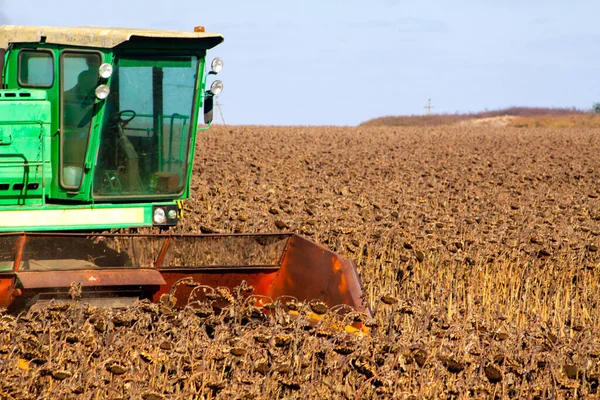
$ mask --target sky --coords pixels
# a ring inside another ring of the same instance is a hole
[[[62,26],[98,26],[190,30],[199,25],[225,36],[225,42],[210,51],[208,58],[219,56],[224,60],[224,69],[219,75],[225,87],[218,99],[223,117],[216,115],[216,123],[274,125],[355,125],[372,118],[391,115],[423,115],[430,98],[433,113],[475,112],[515,106],[591,108],[600,98],[597,75],[600,70],[600,2],[595,0],[369,0],[304,0],[291,2],[282,0],[223,0],[207,1],[107,0],[97,1],[0,0],[0,24]]]

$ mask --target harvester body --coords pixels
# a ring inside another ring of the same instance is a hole
[[[362,310],[360,283],[353,263],[304,238],[289,234],[257,235],[115,235],[90,233],[111,229],[176,225],[181,216],[181,202],[189,196],[198,121],[203,113],[206,126],[211,124],[213,97],[223,88],[220,80],[207,87],[208,78],[216,74],[223,64],[217,58],[207,73],[206,52],[223,41],[223,36],[198,29],[193,32],[156,31],[89,27],[81,28],[4,26],[0,28],[0,62],[3,83],[0,89],[0,307],[18,311],[38,301],[73,296],[74,284],[84,297],[117,306],[142,297],[157,301],[162,294],[171,294],[173,285],[188,276],[201,285],[236,287],[243,282],[254,287],[256,297],[294,296],[301,300],[319,299],[330,305],[345,303]],[[193,283],[178,289],[177,306],[184,306],[193,288]]]
[[[61,28],[0,26],[0,47],[2,51],[2,88],[0,92],[0,231],[51,231],[67,229],[83,229],[90,230],[176,224],[179,212],[176,202],[188,197],[197,124],[202,105],[210,105],[213,94],[206,90],[205,58],[207,50],[224,40],[219,34],[94,28]]]

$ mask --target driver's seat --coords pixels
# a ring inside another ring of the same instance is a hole
[[[121,175],[122,179],[121,185],[128,189],[125,191],[140,192],[143,187],[140,175],[139,166],[139,157],[131,141],[123,134],[121,134],[118,140],[118,146],[125,156],[125,162],[123,166],[125,170],[125,174]]]

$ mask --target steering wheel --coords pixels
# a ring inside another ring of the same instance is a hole
[[[123,110],[114,114],[115,121],[116,120],[117,120],[121,123],[125,124],[129,122],[134,119],[137,115],[135,111],[131,110]]]

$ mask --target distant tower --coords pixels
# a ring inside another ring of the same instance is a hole
[[[216,100],[216,106],[222,121],[223,125],[227,126],[227,124],[226,124],[222,110],[222,108],[223,104],[219,103],[218,99],[214,99]]]
[[[431,101],[431,99],[428,99],[428,103],[427,106],[424,107],[426,110],[425,116],[426,114],[427,116],[431,114],[431,110],[433,107]]]

